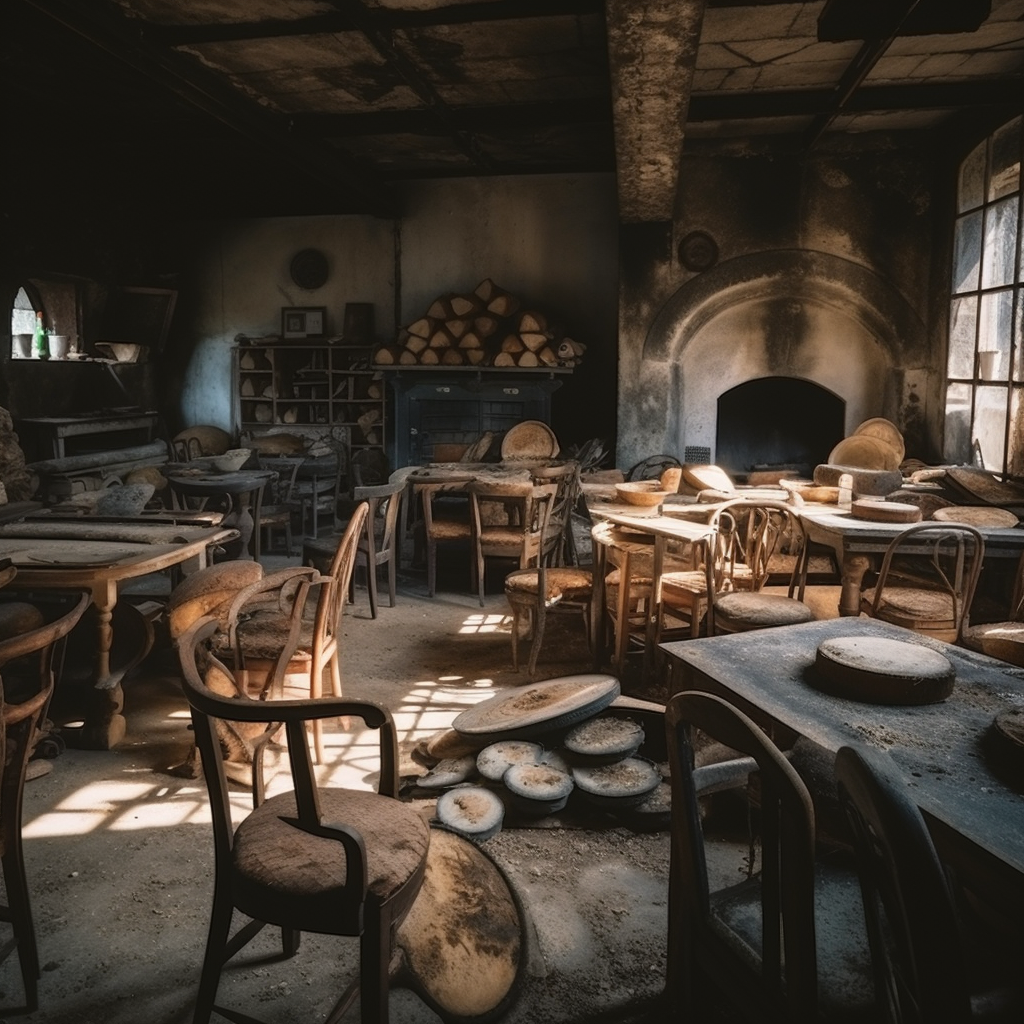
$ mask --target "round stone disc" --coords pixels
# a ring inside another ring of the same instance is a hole
[[[657,787],[662,780],[657,767],[651,762],[643,758],[631,757],[612,764],[596,767],[573,767],[572,772],[576,786],[591,802],[610,809],[631,807],[642,803],[649,793]]]
[[[435,809],[438,821],[464,837],[481,842],[493,837],[501,828],[504,816],[504,804],[494,792],[481,786],[463,786],[447,791],[438,798]]]
[[[496,1019],[511,1002],[525,969],[526,955],[524,944],[525,925],[521,907],[504,873],[484,851],[458,835],[432,828],[424,880],[413,905],[397,931],[396,944],[402,955],[401,980],[409,984],[446,1024],[479,1024]]]
[[[817,688],[835,695],[870,703],[901,705],[927,704],[944,700],[952,691],[955,680],[955,668],[943,654],[921,645],[882,637],[841,637],[822,642],[818,647],[812,681]]]
[[[611,675],[595,673],[561,677],[505,691],[479,703],[458,715],[452,724],[458,732],[472,736],[488,736],[492,738],[528,738],[555,729],[566,728],[595,714],[607,707],[621,691],[618,679]]]
[[[635,754],[644,740],[644,729],[639,723],[629,718],[608,715],[594,717],[574,727],[565,737],[563,742],[566,750],[592,764],[610,763]]]

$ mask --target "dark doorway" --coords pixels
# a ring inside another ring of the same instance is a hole
[[[844,435],[845,401],[831,391],[809,381],[790,377],[767,377],[745,382],[722,394],[717,405],[716,463],[732,474],[739,476],[750,472],[783,468],[808,478],[817,464],[826,462],[830,451]]]

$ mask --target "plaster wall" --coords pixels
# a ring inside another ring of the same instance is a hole
[[[691,157],[683,160],[675,221],[626,236],[620,303],[619,465],[627,466],[650,454],[665,452],[682,457],[684,445],[715,446],[717,396],[744,380],[777,375],[807,379],[838,394],[846,403],[846,430],[872,415],[894,419],[907,437],[909,454],[928,459],[938,453],[941,424],[942,333],[934,314],[935,280],[941,290],[948,244],[939,211],[945,208],[943,181],[928,154],[887,150],[799,158],[774,156]],[[676,253],[677,242],[696,229],[710,234],[719,248],[716,264],[701,272],[686,270]]]
[[[396,222],[365,217],[283,218],[191,226],[186,230],[191,261],[183,278],[174,352],[169,357],[169,373],[178,380],[177,427],[206,423],[232,429],[231,350],[236,333],[258,336],[278,332],[283,306],[326,306],[329,332],[339,332],[346,301],[374,303],[376,332],[382,340],[394,337],[397,326],[419,317],[437,296],[446,292],[471,290],[487,276],[553,317],[588,347],[583,365],[563,385],[554,400],[554,425],[562,443],[600,434],[611,442],[614,436],[617,288],[615,183],[613,175],[549,176],[445,180],[408,183],[403,198],[403,216]],[[296,288],[289,275],[290,259],[307,246],[325,252],[332,270],[325,286],[312,292]]]

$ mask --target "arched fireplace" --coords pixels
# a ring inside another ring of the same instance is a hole
[[[833,392],[811,381],[787,376],[772,376],[746,381],[721,394],[717,399],[716,463],[738,478],[752,471],[784,469],[808,478],[816,465],[826,461],[831,450],[844,435],[845,401]]]

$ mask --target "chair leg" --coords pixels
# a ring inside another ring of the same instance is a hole
[[[535,675],[536,666],[542,642],[546,618],[546,612],[543,602],[538,602],[538,606],[534,611],[532,617],[533,635],[528,664],[528,678],[532,681]]]
[[[520,608],[517,604],[510,602],[512,615],[511,635],[512,655],[512,667],[515,672],[519,672],[519,660],[518,656],[519,638]]]
[[[377,616],[377,605],[378,601],[377,588],[377,567],[375,561],[367,555],[366,562],[367,587],[368,591],[371,618],[375,619]]]
[[[432,598],[435,596],[436,584],[436,542],[428,536],[426,540],[427,576],[428,596]]]
[[[7,895],[9,919],[13,928],[15,949],[18,958],[25,996],[27,1010],[32,1011],[38,1008],[38,996],[37,985],[40,974],[39,962],[20,835],[8,836],[8,840],[13,840],[2,858],[2,872]]]
[[[396,601],[398,551],[397,547],[393,547],[391,551],[387,562],[388,570],[388,582],[390,607],[395,607]]]
[[[222,967],[224,963],[233,910],[230,900],[218,895],[215,888],[213,905],[200,981],[193,1014],[193,1024],[208,1024],[213,1011]]]
[[[389,1024],[389,979],[391,950],[390,945],[390,914],[380,908],[371,906],[368,901],[365,911],[364,928],[360,944],[360,1024]]]

